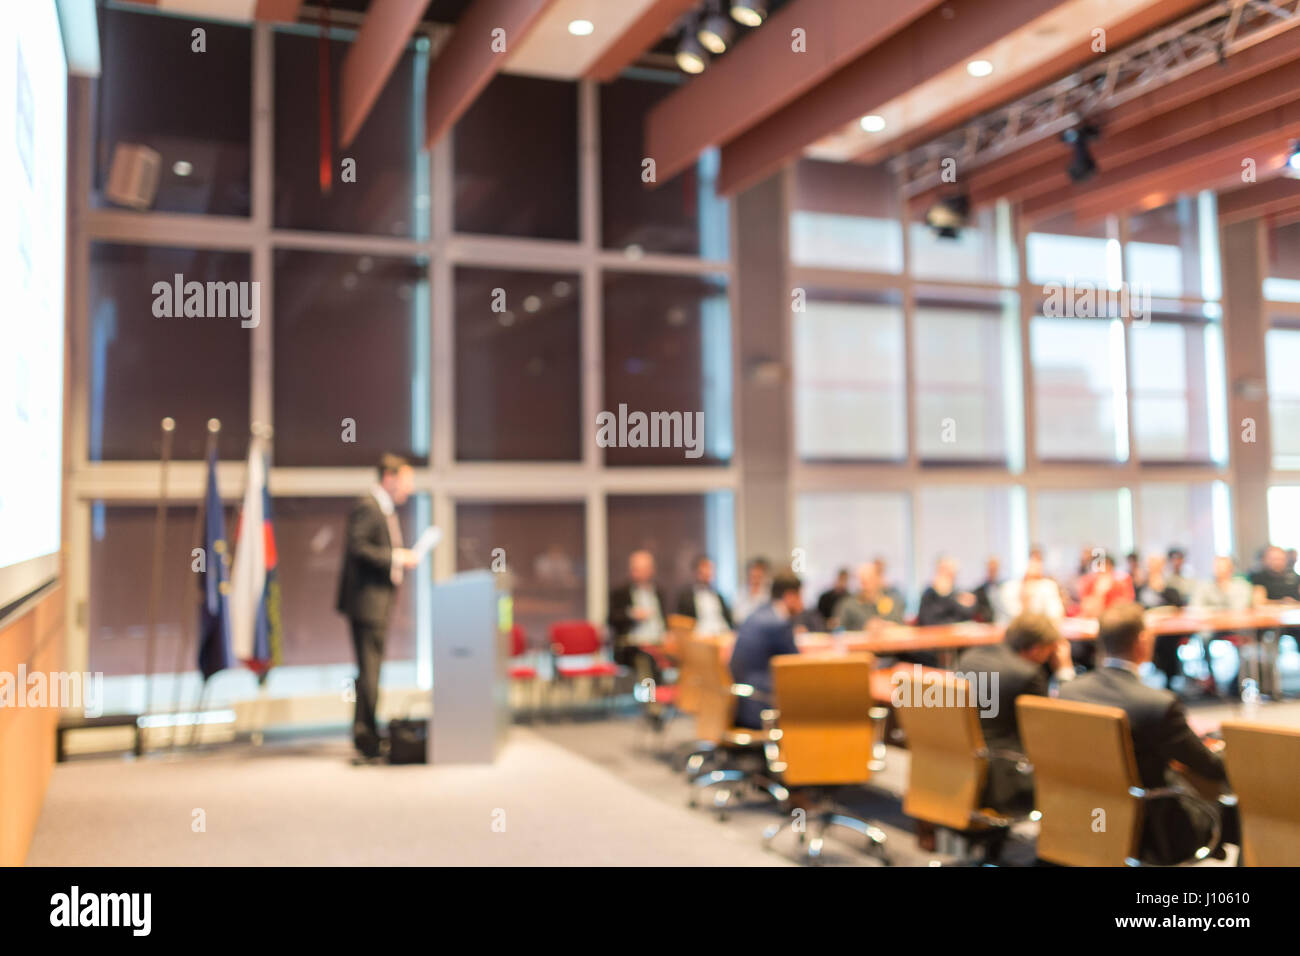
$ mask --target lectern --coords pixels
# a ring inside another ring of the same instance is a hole
[[[499,605],[505,594],[497,587],[497,576],[483,569],[459,574],[434,586],[431,610],[432,623],[433,713],[428,741],[428,762],[442,764],[494,763],[509,723],[508,686],[505,676],[505,637],[500,626]]]

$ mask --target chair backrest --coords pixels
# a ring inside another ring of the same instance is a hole
[[[511,657],[517,657],[525,653],[527,649],[527,644],[524,632],[522,628],[519,624],[513,624],[511,631]]]
[[[1300,866],[1300,800],[1295,792],[1300,776],[1300,728],[1226,720],[1221,727],[1225,743],[1224,756],[1229,781],[1237,796],[1242,833],[1243,863],[1248,866]]]
[[[1036,809],[1042,814],[1036,855],[1049,862],[1081,866],[1120,866],[1137,855],[1143,818],[1142,801],[1129,792],[1139,784],[1127,714],[1118,708],[1023,694],[1016,702],[1018,723],[1024,748],[1034,768]]]
[[[555,622],[550,628],[550,643],[555,652],[561,656],[596,654],[600,648],[600,636],[595,626],[587,621],[577,620]]]
[[[696,670],[700,665],[700,654],[691,647],[698,639],[692,634],[684,634],[678,642],[676,649],[678,665],[678,676],[677,681],[678,695],[676,705],[677,710],[685,714],[693,715],[698,712],[701,689],[700,684],[701,678]]]
[[[686,615],[676,614],[668,614],[666,621],[666,631],[664,643],[664,648],[666,652],[681,659],[684,655],[683,648],[684,642],[693,634],[695,627],[695,618]]]
[[[972,688],[967,681],[947,672],[927,671],[916,681],[913,673],[897,673],[896,716],[906,738],[910,759],[910,774],[902,810],[908,816],[952,829],[965,830],[972,827],[972,814],[979,809],[988,771],[988,759],[978,753],[985,745]]]
[[[681,688],[680,697],[690,698],[695,709],[695,734],[698,739],[718,743],[733,725],[736,700],[730,692],[732,678],[718,640],[696,636],[686,641],[679,682]]]
[[[789,786],[815,786],[865,783],[870,777],[869,763],[872,759],[873,731],[870,715],[873,702],[869,685],[874,662],[871,654],[825,655],[779,655],[771,660],[774,704],[780,713],[780,758],[785,765],[781,778]]]

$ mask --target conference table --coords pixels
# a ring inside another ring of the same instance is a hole
[[[870,653],[881,658],[912,652],[932,652],[938,657],[940,666],[951,669],[959,652],[965,648],[1001,642],[1005,632],[1005,624],[970,622],[944,625],[922,626],[887,623],[862,631],[806,632],[795,635],[801,653]],[[1244,654],[1242,677],[1253,677],[1260,691],[1275,698],[1281,698],[1280,676],[1276,666],[1277,640],[1283,629],[1300,628],[1300,607],[1270,607],[1243,611],[1148,611],[1147,628],[1157,635],[1236,634],[1250,637],[1256,645],[1248,667]],[[1062,635],[1070,641],[1091,641],[1097,638],[1098,625],[1095,619],[1068,617],[1058,622]],[[728,656],[734,636],[729,633],[717,636]],[[1263,686],[1264,674],[1268,674],[1268,687]]]

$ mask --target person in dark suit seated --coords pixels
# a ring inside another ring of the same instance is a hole
[[[374,760],[381,756],[381,741],[375,717],[386,634],[395,591],[406,571],[419,563],[414,552],[403,547],[396,509],[406,502],[414,488],[414,471],[404,459],[387,453],[378,464],[378,483],[354,504],[347,521],[344,559],[339,580],[336,608],[348,618],[359,671],[355,684],[354,743],[361,760]]]
[[[834,626],[833,622],[836,606],[848,593],[849,579],[850,573],[848,568],[841,568],[837,572],[833,585],[819,596],[817,603],[817,611],[821,618],[824,626],[829,628]]]
[[[917,626],[928,626],[960,623],[972,620],[976,603],[974,595],[956,589],[955,582],[957,570],[957,561],[945,556],[938,559],[932,582],[922,594],[916,620]]]
[[[1015,700],[1023,694],[1046,696],[1049,691],[1048,666],[1061,683],[1075,677],[1069,645],[1050,618],[1039,614],[1023,614],[1008,624],[1002,643],[970,647],[961,654],[956,667],[958,676],[972,675],[968,680],[977,679],[980,674],[996,675],[997,708],[989,713],[980,713],[980,723],[988,749],[1023,754],[1015,707]],[[1004,813],[1028,812],[1033,806],[1033,777],[1016,771],[1017,759],[995,755],[990,758],[989,774],[983,797],[983,804]]]
[[[1154,644],[1153,635],[1145,628],[1142,608],[1133,602],[1108,608],[1100,615],[1098,640],[1103,659],[1099,668],[1064,685],[1059,692],[1062,699],[1121,708],[1127,713],[1141,787],[1151,789],[1179,784],[1179,776],[1169,765],[1174,760],[1205,780],[1227,783],[1223,759],[1203,743],[1188,725],[1185,707],[1171,691],[1147,687],[1139,676],[1140,665],[1151,660]],[[1141,860],[1167,866],[1185,860],[1209,839],[1213,829],[1205,814],[1178,797],[1147,801],[1140,853]],[[1235,820],[1224,820],[1224,837],[1235,831]]]
[[[771,705],[771,659],[775,656],[798,653],[794,635],[794,620],[803,612],[802,582],[793,572],[781,572],[774,577],[771,587],[771,601],[753,612],[741,625],[737,633],[730,661],[731,674],[736,683],[749,685],[755,688],[755,698],[742,698],[737,703],[735,722],[737,726],[757,729],[761,727],[761,711]]]
[[[975,604],[973,610],[973,620],[984,623],[990,623],[1001,618],[1003,612],[1000,599],[1000,593],[1004,583],[1000,576],[1000,559],[994,555],[987,559],[985,580],[974,590]]]
[[[654,556],[647,550],[638,550],[629,555],[629,582],[612,590],[608,606],[608,626],[611,637],[615,662],[630,667],[634,667],[639,653],[636,645],[661,643],[666,629],[666,616],[668,605],[663,591],[655,583],[656,569]]]
[[[695,634],[712,635],[732,630],[733,622],[729,605],[714,586],[715,567],[713,561],[706,555],[698,555],[693,563],[694,581],[692,586],[682,590],[678,598],[677,613],[693,618],[695,622]]]

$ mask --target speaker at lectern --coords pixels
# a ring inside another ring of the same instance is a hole
[[[508,608],[509,595],[498,588],[500,576],[483,569],[462,573],[434,586],[431,610],[432,628],[433,713],[428,740],[428,761],[432,764],[493,763],[502,745],[509,721],[508,684],[505,673],[507,635],[502,626],[503,601]]]

